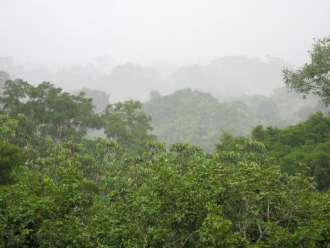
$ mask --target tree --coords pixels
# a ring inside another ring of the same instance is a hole
[[[303,93],[305,99],[307,94],[312,93],[319,96],[327,107],[330,103],[330,36],[322,39],[317,39],[313,45],[313,49],[309,51],[311,61],[308,65],[307,62],[303,67],[296,70],[292,70],[286,69],[283,70],[284,77],[284,81],[287,87],[299,93]]]
[[[104,121],[104,127],[106,136],[115,140],[126,149],[130,152],[134,154],[142,154],[145,149],[148,142],[156,141],[156,137],[148,133],[154,129],[150,126],[151,118],[150,116],[146,115],[142,108],[142,102],[130,100],[123,103],[109,104],[106,108],[102,116]]]
[[[26,82],[21,79],[16,79],[14,80],[7,80],[4,85],[4,87],[0,101],[3,105],[3,109],[7,111],[11,117],[16,117],[19,113],[23,113],[22,106],[24,105],[23,103],[24,99],[26,99],[29,89],[31,86]]]
[[[50,137],[57,143],[74,139],[80,138],[86,134],[88,128],[96,128],[98,125],[98,119],[94,112],[94,108],[91,98],[86,98],[83,92],[78,95],[73,95],[66,92],[62,92],[62,88],[57,88],[52,84],[48,82],[44,82],[35,87],[20,79],[6,81],[2,97],[0,97],[0,102],[4,104],[3,111],[11,117],[15,118],[20,114],[24,114],[27,119],[25,130],[29,129],[33,130],[42,138]]]

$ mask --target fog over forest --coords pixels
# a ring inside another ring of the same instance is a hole
[[[181,247],[330,247],[330,29],[330,0],[175,0],[29,0],[0,0],[0,247]]]
[[[8,72],[12,78],[21,78],[35,85],[47,80],[69,92],[85,87],[106,91],[110,96],[110,102],[114,102],[132,99],[144,101],[148,100],[150,91],[156,90],[163,94],[168,94],[187,87],[213,93],[216,97],[241,94],[271,94],[272,89],[283,86],[281,70],[285,67],[298,67],[309,61],[308,53],[314,38],[324,37],[328,35],[330,19],[328,12],[330,2],[325,0],[311,1],[151,1],[110,1],[100,0],[95,2],[87,1],[44,1],[40,0],[26,1],[16,0],[12,1],[1,1],[0,16],[0,69]]]
[[[330,2],[326,1],[216,1],[96,1],[47,1],[35,0],[28,3],[18,0],[3,2],[0,11],[2,37],[0,41],[0,71],[8,73],[11,79],[22,79],[35,87],[45,81],[73,94],[84,91],[88,97],[92,97],[96,113],[102,113],[107,105],[132,100],[142,102],[146,112],[151,118],[152,133],[160,140],[170,144],[178,141],[196,144],[207,150],[212,151],[222,132],[227,131],[234,135],[250,136],[251,129],[258,124],[285,127],[296,124],[307,119],[309,115],[318,111],[327,112],[320,99],[312,94],[305,101],[299,93],[290,92],[284,87],[283,68],[296,69],[310,61],[308,52],[316,39],[327,36],[330,18],[327,12]],[[103,130],[90,134],[104,136]]]

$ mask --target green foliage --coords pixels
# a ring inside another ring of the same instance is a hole
[[[1,140],[9,141],[8,140],[15,136],[15,131],[17,128],[19,121],[16,119],[10,119],[8,115],[0,114],[0,136]],[[24,116],[20,115],[20,118],[24,118]]]
[[[166,247],[244,247],[248,246],[265,247],[283,246],[288,247],[300,246],[306,242],[312,246],[327,241],[326,234],[329,229],[329,224],[322,220],[322,225],[318,226],[312,237],[306,235],[306,231],[312,231],[307,224],[312,215],[319,220],[324,210],[320,212],[315,208],[305,208],[305,201],[310,202],[311,206],[319,203],[320,198],[314,192],[313,186],[304,174],[289,177],[282,175],[278,166],[263,165],[249,161],[230,166],[221,164],[205,156],[201,161],[192,160],[184,173],[174,164],[169,161],[162,159],[149,167],[148,180],[138,189],[128,193],[123,201],[112,195],[113,203],[108,207],[96,207],[100,211],[93,219],[93,229],[96,233],[96,238],[99,244],[111,246]],[[105,230],[99,227],[101,223],[109,228]],[[324,198],[323,203],[328,204]]]
[[[148,143],[149,151],[140,156],[132,156],[124,152],[115,141],[102,139],[85,146],[71,142],[63,142],[59,145],[49,141],[48,148],[42,157],[31,161],[28,167],[24,166],[16,167],[13,171],[13,175],[16,180],[15,184],[0,187],[0,244],[5,247],[199,247],[298,247],[308,243],[309,247],[329,244],[330,216],[327,212],[329,206],[327,192],[317,194],[308,176],[306,167],[302,166],[301,174],[290,176],[281,173],[280,167],[276,165],[269,159],[264,145],[257,141],[246,141],[235,146],[236,150],[223,149],[214,154],[208,153],[197,147],[189,144],[175,143],[167,152],[165,143]],[[233,137],[225,133],[227,144],[232,148]],[[219,156],[230,153],[231,159]],[[305,235],[311,231],[314,235]]]
[[[319,105],[317,97],[311,97],[306,101],[302,100],[302,95],[294,92],[288,93],[285,88],[279,88],[274,90],[272,94],[268,97],[260,95],[244,95],[230,99],[230,102],[224,102],[225,96],[218,99],[214,98],[215,91],[211,94],[201,92],[197,90],[193,90],[189,89],[179,90],[171,94],[162,96],[155,91],[151,92],[149,101],[145,103],[146,112],[152,117],[152,125],[154,129],[153,133],[157,136],[159,140],[167,143],[168,145],[177,142],[194,144],[199,146],[208,151],[214,151],[214,145],[224,131],[236,136],[242,135],[249,138],[251,129],[257,125],[261,125],[266,127],[270,125],[280,128],[284,128],[291,124],[294,125],[307,119],[309,115],[318,111],[327,112],[326,108]]]
[[[167,148],[165,142],[157,142],[150,125],[151,119],[144,111],[141,102],[130,101],[107,105],[100,119],[93,111],[92,101],[82,93],[76,96],[63,92],[49,83],[43,83],[35,87],[21,80],[8,80],[1,101],[4,105],[0,120],[0,247],[326,247],[330,245],[329,183],[330,179],[330,125],[329,118],[319,113],[312,115],[303,123],[283,129],[258,125],[252,131],[252,140],[231,133],[250,124],[247,112],[251,110],[249,105],[237,102],[238,110],[227,104],[219,104],[211,95],[187,89],[165,97],[154,93],[151,101],[147,104],[147,108],[164,105],[164,111],[154,111],[153,117],[158,116],[164,121],[170,121],[174,130],[163,130],[170,140],[176,138],[197,143],[202,140],[207,148],[215,136],[220,137],[215,153],[207,152],[200,147],[187,142],[176,142]],[[84,139],[87,128],[98,128],[103,126],[107,138]],[[275,108],[274,103],[256,99],[255,109],[270,111]],[[226,127],[229,131],[221,133],[222,127]]]
[[[9,184],[13,182],[13,179],[11,174],[12,170],[25,162],[24,160],[25,156],[23,152],[18,147],[11,144],[7,142],[0,142],[0,185],[2,185]]]
[[[52,84],[45,82],[35,87],[19,79],[8,80],[5,84],[3,95],[0,100],[4,104],[3,109],[10,117],[15,118],[19,114],[24,114],[26,117],[23,130],[27,130],[30,135],[34,133],[41,138],[51,137],[57,143],[63,141],[67,141],[71,139],[78,140],[85,135],[88,128],[97,128],[100,124],[98,119],[93,110],[92,100],[85,98],[83,92],[76,96],[62,91],[62,88],[55,88]]]
[[[220,143],[217,143],[216,146],[216,150],[219,151],[236,151],[238,145],[243,145],[246,140],[247,140],[246,138],[241,136],[235,137],[231,134],[229,132],[223,131],[220,137]]]
[[[145,151],[147,143],[157,140],[155,136],[148,133],[153,130],[149,123],[151,122],[151,117],[146,115],[146,114],[143,110],[143,106],[141,102],[131,100],[123,103],[109,104],[106,108],[102,115],[104,123],[104,127],[106,136],[113,139],[117,142],[129,152],[133,154],[141,154]]]
[[[330,80],[329,76],[330,64],[330,36],[322,39],[317,39],[313,45],[313,49],[309,51],[309,54],[312,62],[308,64],[307,63],[301,68],[295,70],[283,69],[284,81],[287,87],[300,93],[307,94],[312,93],[319,96],[327,107],[330,103]]]
[[[214,158],[226,164],[232,164],[230,165],[236,164],[240,162],[253,161],[260,163],[265,163],[272,164],[273,158],[269,155],[267,150],[265,146],[262,142],[258,141],[250,141],[244,137],[235,137],[229,133],[223,132],[220,138],[220,143],[216,144],[216,152]]]
[[[325,190],[329,188],[330,184],[330,178],[329,169],[330,167],[328,154],[330,153],[329,146],[330,136],[330,118],[324,116],[319,112],[313,115],[312,115],[304,122],[294,126],[290,126],[282,130],[275,127],[269,127],[265,128],[260,125],[255,127],[252,131],[252,139],[263,142],[269,151],[269,154],[277,159],[283,171],[288,173],[291,175],[301,172],[301,163],[306,163],[310,168],[308,175],[314,178],[315,181],[319,190]]]
[[[46,176],[42,177],[37,171],[30,171],[25,168],[21,168],[20,173],[20,183],[14,185],[0,188],[1,199],[0,232],[1,245],[4,247],[47,247],[51,246],[60,247],[88,247],[88,236],[85,232],[88,218],[88,210],[93,202],[93,193],[90,189],[91,182],[83,178],[82,173],[75,168],[71,166],[67,168],[58,167],[53,176],[56,180]]]
[[[205,150],[210,151],[214,151],[214,145],[223,130],[236,134],[244,134],[250,127],[248,117],[244,111],[236,109],[226,104],[219,104],[218,100],[210,94],[191,90],[190,88],[177,91],[170,95],[154,97],[145,104],[146,112],[152,116],[152,125],[154,128],[154,132],[158,139],[172,145],[174,142],[188,143],[201,146]]]
[[[10,143],[15,136],[19,121],[16,119],[12,119],[7,116],[9,115],[4,115],[0,114],[0,185],[8,184],[13,182],[13,178],[11,174],[12,170],[25,162],[24,160],[26,154],[18,147]],[[19,117],[24,118],[23,115]]]
[[[4,104],[3,109],[6,110],[11,110],[9,111],[8,111],[11,117],[16,117],[19,113],[23,113],[23,108],[24,104],[23,102],[26,98],[30,87],[32,86],[28,84],[28,83],[20,79],[17,79],[13,80],[6,80],[2,96],[0,98],[0,102]]]

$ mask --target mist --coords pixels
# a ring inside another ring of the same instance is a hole
[[[1,37],[0,42],[0,70],[8,71],[13,78],[20,77],[34,84],[44,81],[48,81],[69,91],[86,87],[103,90],[110,94],[111,102],[133,99],[147,101],[150,90],[156,90],[165,95],[179,89],[189,87],[214,93],[228,91],[239,93],[251,93],[270,94],[273,88],[283,86],[281,72],[282,68],[300,66],[309,60],[307,51],[311,48],[314,38],[321,38],[329,35],[330,17],[328,13],[330,2],[325,0],[311,1],[242,1],[171,1],[104,1],[67,1],[33,0],[28,2],[20,0],[1,1],[0,16]]]

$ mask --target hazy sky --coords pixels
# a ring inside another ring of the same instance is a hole
[[[105,54],[119,60],[128,60],[138,62],[143,62],[150,58],[160,58],[173,61],[194,61],[206,58],[214,58],[229,55],[245,55],[251,57],[263,57],[268,54],[298,65],[308,60],[307,50],[311,48],[314,38],[322,38],[330,35],[330,0],[191,0],[53,0],[0,0],[0,56],[12,56],[17,61],[25,62],[56,61],[63,61],[67,60],[81,62],[91,61],[97,56]]]

